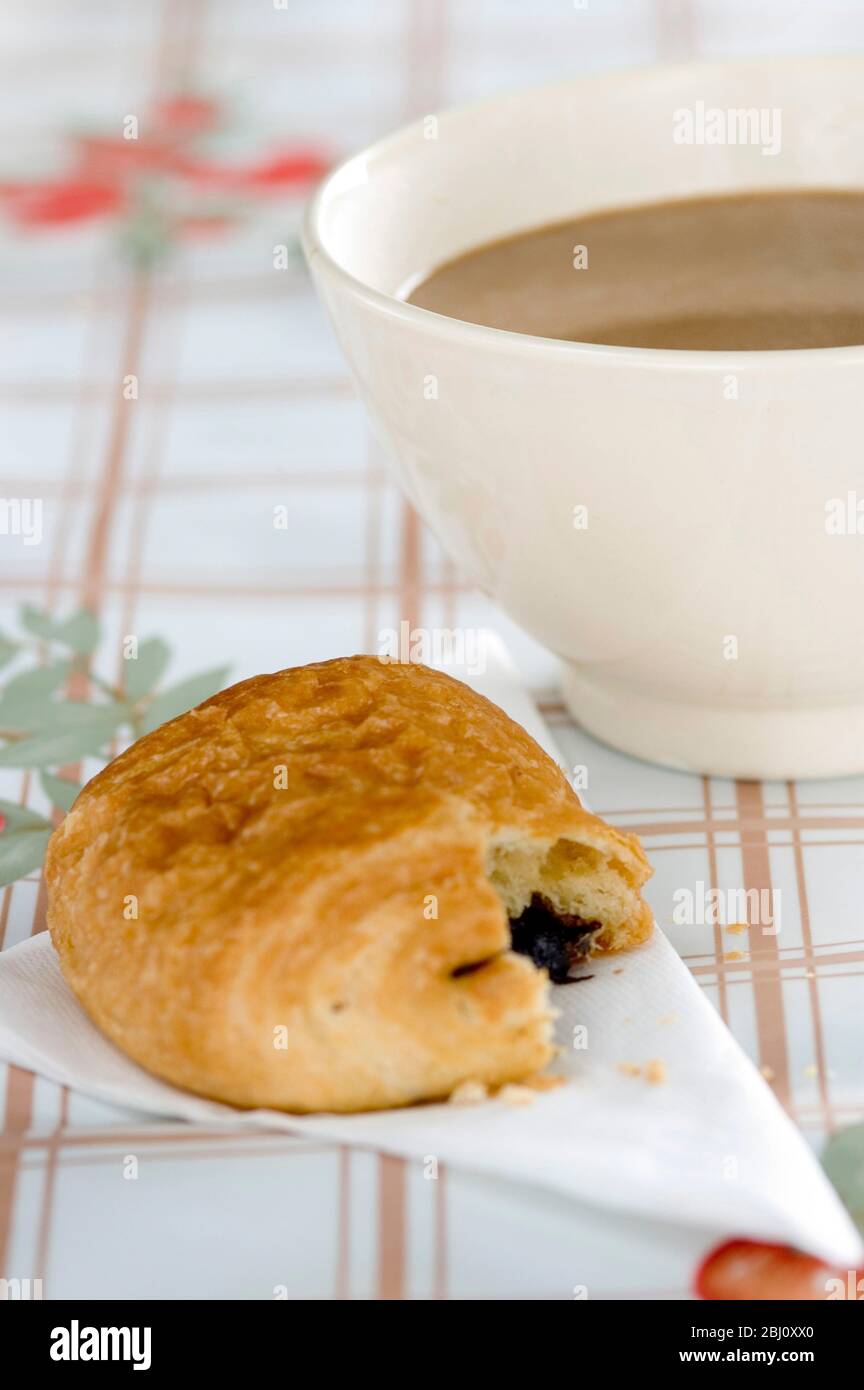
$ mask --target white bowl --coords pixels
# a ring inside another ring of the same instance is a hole
[[[864,495],[864,347],[740,353],[633,349],[562,342],[466,324],[401,302],[406,286],[439,263],[488,239],[599,208],[738,189],[864,186],[864,60],[822,58],[653,69],[568,82],[494,99],[416,123],[348,161],[328,177],[309,206],[304,234],[307,258],[371,419],[397,463],[406,491],[455,561],[523,627],[561,656],[568,706],[589,731],[629,753],[677,767],[740,777],[809,777],[864,771],[864,534],[857,534],[853,508]],[[783,136],[779,152],[748,144],[678,144],[673,137],[676,110],[696,110],[779,109]],[[849,523],[836,535],[828,518],[833,500],[848,506]],[[587,507],[587,528],[573,526],[576,507]]]

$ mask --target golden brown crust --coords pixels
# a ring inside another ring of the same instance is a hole
[[[497,707],[442,673],[359,655],[245,680],[140,740],[87,785],[51,841],[46,864],[49,927],[65,976],[96,1024],[141,1065],[180,1086],[237,1105],[304,1111],[370,1109],[447,1096],[466,1078],[495,1086],[525,1078],[545,1065],[552,1053],[546,975],[509,948],[508,916],[489,874],[490,847],[517,841],[542,848],[571,840],[625,883],[630,905],[616,926],[604,923],[601,946],[634,945],[650,933],[650,915],[638,892],[650,872],[639,844],[585,811],[557,765]],[[454,968],[482,961],[484,967],[453,977]]]

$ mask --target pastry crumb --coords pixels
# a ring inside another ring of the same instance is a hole
[[[488,1099],[488,1088],[481,1082],[470,1080],[466,1080],[457,1085],[449,1097],[449,1103],[458,1106],[468,1106],[480,1104]]]
[[[635,1077],[642,1077],[649,1085],[657,1085],[664,1084],[667,1079],[667,1070],[665,1062],[659,1058],[655,1058],[642,1065],[631,1062],[622,1062],[618,1064],[618,1070],[624,1075]]]
[[[771,1066],[766,1064],[761,1067],[761,1074],[766,1081],[770,1083],[775,1079],[775,1071]]]
[[[678,1015],[674,1013],[670,1013],[663,1016],[657,1021],[660,1025],[668,1025],[678,1021]]]
[[[730,962],[743,961],[749,959],[748,953],[740,950],[731,950],[724,953],[724,960]]]
[[[611,973],[615,975],[620,975],[618,974],[624,973],[623,967],[618,967],[613,969]]]
[[[503,1086],[497,1094],[496,1098],[507,1105],[517,1107],[533,1104],[536,1099],[536,1091],[529,1086],[518,1084],[508,1084]]]
[[[724,929],[727,933],[734,934],[745,934],[749,929],[747,922],[736,922],[734,923],[726,924]]]
[[[557,1088],[565,1084],[565,1077],[560,1075],[538,1074],[528,1078],[521,1084],[526,1087],[541,1093]]]

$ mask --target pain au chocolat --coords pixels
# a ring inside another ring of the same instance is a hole
[[[497,1086],[536,1074],[553,1056],[549,979],[565,980],[588,954],[635,947],[650,935],[652,917],[639,891],[651,872],[638,842],[585,811],[558,765],[503,711],[455,679],[428,668],[355,656],[259,676],[239,683],[138,741],[86,786],[50,842],[46,865],[49,925],[64,975],[91,1018],[116,1045],[147,1070],[183,1088],[234,1105],[300,1112],[369,1110],[446,1097],[466,1080]]]

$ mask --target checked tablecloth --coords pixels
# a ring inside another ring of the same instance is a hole
[[[864,18],[848,7],[722,4],[640,3],[401,0],[232,4],[217,0],[3,4],[0,171],[2,357],[0,383],[3,497],[41,500],[41,537],[0,534],[0,627],[10,629],[24,601],[59,615],[85,605],[103,621],[102,669],[120,675],[122,636],[160,634],[175,646],[174,677],[229,663],[232,677],[378,646],[381,628],[494,626],[502,635],[557,737],[564,763],[586,767],[593,809],[641,835],[657,870],[648,892],[657,917],[730,1027],[813,1143],[864,1113],[864,921],[864,779],[804,784],[738,784],[659,770],[604,749],[575,727],[557,697],[555,662],[474,591],[443,556],[386,474],[294,244],[299,196],[313,170],[413,115],[503,87],[608,65],[779,46],[770,13],[785,15],[784,42],[798,48],[861,43]],[[16,1069],[0,1068],[0,1278],[41,1278],[45,1297],[572,1297],[574,1284],[589,1284],[591,1297],[687,1296],[696,1252],[687,1233],[570,1207],[548,1195],[448,1170],[431,1183],[415,1165],[371,1152],[319,1147],[283,1136],[210,1133],[109,1108]],[[733,937],[713,926],[673,924],[676,891],[780,890],[782,931]],[[119,145],[128,116],[165,137],[177,159],[168,195],[157,181],[130,210],[127,148]],[[0,894],[0,943],[7,947],[44,928],[44,895],[36,872]],[[4,772],[0,795],[44,812],[48,806],[32,774]],[[219,126],[206,160],[195,144],[202,120]],[[126,1156],[139,1158],[138,1181],[122,1180]]]

